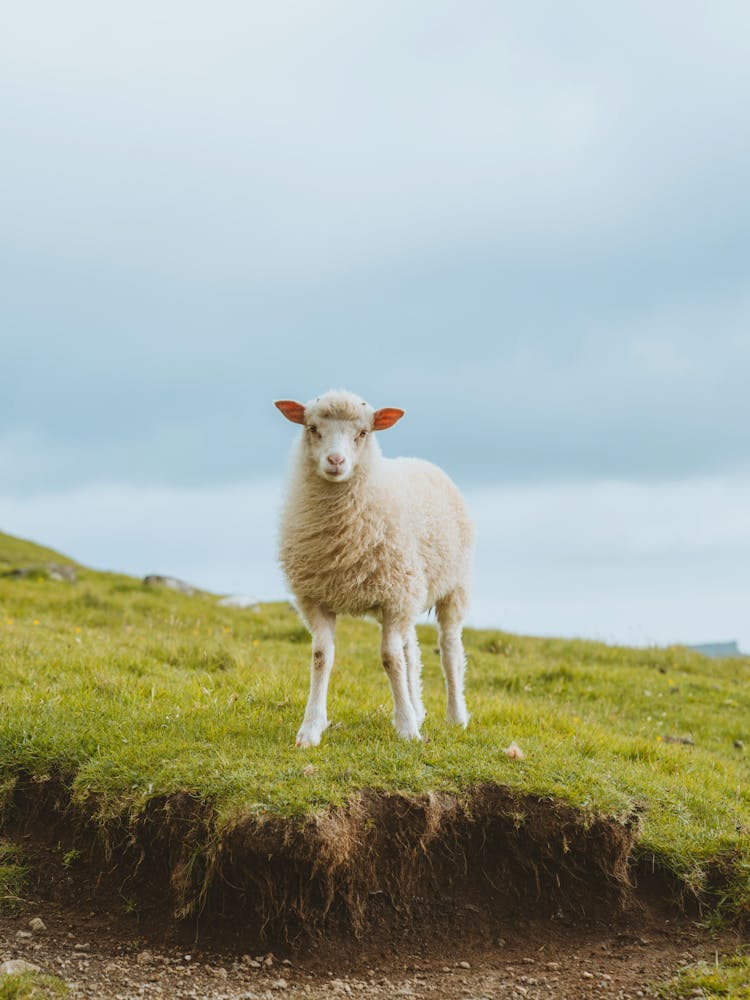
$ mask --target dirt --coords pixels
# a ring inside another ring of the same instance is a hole
[[[24,907],[16,915],[0,918],[0,961],[22,958],[67,981],[71,997],[108,998],[328,998],[332,997],[565,998],[650,996],[650,984],[669,977],[683,964],[737,948],[738,937],[729,932],[713,938],[677,902],[677,886],[651,865],[639,867],[633,855],[638,817],[624,821],[584,815],[563,804],[490,787],[475,788],[470,802],[447,796],[364,795],[346,807],[307,821],[250,820],[215,842],[209,812],[186,795],[153,801],[139,821],[103,834],[86,812],[72,807],[64,787],[48,783],[38,791],[21,783],[3,832],[21,846],[31,868]]]
[[[141,932],[136,918],[118,913],[83,912],[77,907],[34,901],[13,917],[0,918],[0,960],[23,958],[66,980],[71,996],[107,1000],[152,997],[233,1000],[260,998],[400,997],[469,998],[630,998],[653,996],[650,985],[671,976],[681,965],[737,948],[738,937],[730,933],[713,937],[685,918],[650,909],[616,919],[611,924],[524,920],[521,924],[483,926],[478,913],[457,914],[455,927],[434,938],[431,934],[406,933],[404,940],[329,940],[302,950],[244,951],[186,940],[169,940],[173,930],[156,943]],[[40,916],[47,929],[30,932],[29,921]],[[32,936],[17,939],[18,932]]]

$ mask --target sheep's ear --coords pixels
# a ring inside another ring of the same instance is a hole
[[[304,424],[305,414],[305,409],[303,404],[290,400],[277,400],[274,404],[289,421],[299,424]]]
[[[386,429],[392,426],[403,416],[405,411],[397,408],[383,408],[376,411],[373,418],[373,430],[379,430]]]

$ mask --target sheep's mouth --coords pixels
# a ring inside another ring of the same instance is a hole
[[[349,475],[349,469],[326,469],[323,473],[324,478],[330,481],[341,481],[347,479]]]

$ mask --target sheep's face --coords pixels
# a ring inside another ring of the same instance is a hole
[[[290,401],[279,401],[275,404],[288,419],[304,426],[303,447],[313,468],[320,477],[330,482],[342,483],[350,480],[363,457],[367,454],[369,439],[373,432],[391,426],[403,415],[403,411],[389,408],[375,411],[364,401],[350,393],[330,392],[305,405]]]

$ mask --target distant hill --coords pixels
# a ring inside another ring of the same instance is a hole
[[[741,657],[746,655],[739,648],[737,641],[720,642],[690,645],[686,648],[712,658],[726,658]]]

